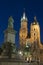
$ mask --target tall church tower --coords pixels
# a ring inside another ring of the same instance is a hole
[[[25,14],[25,13],[24,11],[23,16],[21,19],[21,25],[20,29],[19,34],[20,45],[23,46],[26,44],[26,39],[28,31],[27,24],[27,18]]]
[[[40,27],[38,21],[37,23],[36,15],[34,18],[34,22],[32,23],[31,24],[30,30],[31,34],[31,37],[32,43],[39,41],[37,42],[40,43]]]

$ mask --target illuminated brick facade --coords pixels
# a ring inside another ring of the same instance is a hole
[[[37,21],[36,16],[34,17],[34,21],[31,23],[30,28],[30,37],[29,39],[28,32],[28,26],[27,28],[28,24],[27,26],[28,22],[26,21],[28,21],[26,17],[25,13],[24,11],[23,16],[21,19],[21,25],[19,35],[20,45],[22,45],[22,46],[27,44],[28,42],[32,44],[32,43],[37,42],[38,42],[39,47],[42,48],[43,48],[42,43],[41,45],[40,34],[40,27],[38,22]]]

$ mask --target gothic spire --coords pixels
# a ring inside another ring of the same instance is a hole
[[[27,19],[25,11],[24,10],[23,15],[21,19],[21,21],[22,21],[26,20],[27,22]]]
[[[26,16],[24,11],[23,15],[23,19],[26,19]]]

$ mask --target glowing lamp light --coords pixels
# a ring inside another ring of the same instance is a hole
[[[27,61],[29,61],[28,57],[27,56]]]
[[[21,50],[19,53],[20,54],[22,54]]]
[[[28,45],[25,46],[28,48]]]
[[[19,54],[22,56],[24,54],[20,51],[19,50]]]

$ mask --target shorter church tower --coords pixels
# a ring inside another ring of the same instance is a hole
[[[23,16],[21,19],[21,25],[20,29],[19,34],[20,45],[23,46],[26,44],[26,39],[28,31],[27,25],[27,21],[28,21],[26,16],[24,11]]]
[[[40,27],[38,22],[37,21],[36,16],[34,17],[34,21],[35,22],[31,23],[30,31],[31,35],[31,39],[32,43],[39,41],[37,42],[40,43]]]

